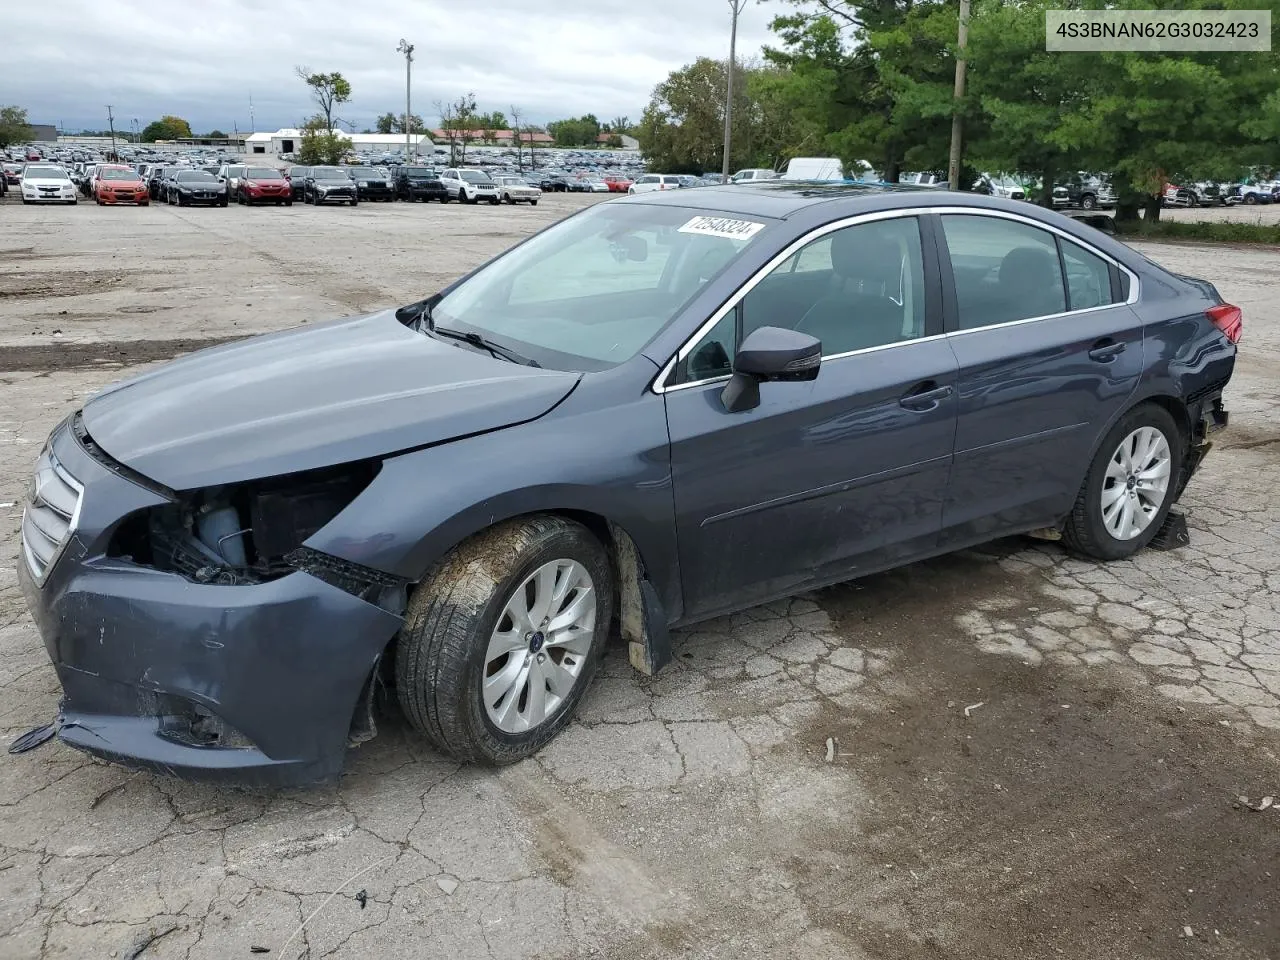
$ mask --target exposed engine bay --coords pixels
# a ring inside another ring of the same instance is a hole
[[[183,493],[174,502],[140,512],[128,518],[113,537],[110,554],[161,570],[178,573],[194,582],[232,586],[263,583],[302,570],[348,592],[390,609],[403,605],[394,594],[404,594],[404,585],[394,577],[305,548],[302,544],[342,511],[376,476],[378,463],[363,463],[283,477],[265,479]]]

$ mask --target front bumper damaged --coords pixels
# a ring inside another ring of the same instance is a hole
[[[120,521],[131,512],[165,502],[162,493],[144,488],[90,453],[63,426],[51,440],[58,463],[84,486],[75,530],[41,584],[20,555],[18,580],[63,688],[57,735],[62,742],[110,761],[185,778],[270,786],[309,784],[331,779],[341,771],[355,709],[385,648],[401,625],[401,618],[301,570],[264,583],[235,585],[204,583],[107,555],[106,546]]]

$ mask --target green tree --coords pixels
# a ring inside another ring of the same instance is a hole
[[[352,94],[350,83],[339,72],[325,73],[312,72],[308,66],[295,67],[295,74],[308,86],[312,97],[319,107],[327,129],[332,129],[333,121],[333,109],[337,105],[349,102]]]
[[[0,108],[0,147],[6,147],[14,143],[25,142],[33,139],[34,131],[28,121],[27,109],[16,106],[5,106]]]
[[[665,170],[695,173],[721,169],[723,155],[724,109],[726,86],[725,62],[704,57],[674,73],[657,86],[635,132],[649,165]],[[794,126],[789,115],[792,108],[790,97],[777,95],[786,85],[785,71],[772,67],[739,64],[735,77],[731,168],[777,165],[794,143]]]
[[[450,145],[450,163],[455,164],[464,164],[467,144],[477,139],[477,105],[474,92],[470,92],[461,96],[456,101],[448,102],[435,101],[442,129]]]
[[[146,142],[155,142],[159,140],[174,140],[180,138],[192,138],[193,134],[189,123],[182,118],[170,115],[166,115],[161,118],[148,124],[142,131],[141,139]]]
[[[205,136],[211,139],[224,139],[228,136],[226,133],[218,129],[214,129]]]
[[[297,155],[299,164],[314,165],[330,165],[340,163],[352,144],[349,138],[332,130],[323,116],[316,115],[303,124],[299,150]]]
[[[570,147],[594,145],[601,131],[600,121],[592,114],[588,114],[579,118],[556,121],[547,124],[547,131],[554,139],[557,146]]]
[[[403,114],[395,114],[388,112],[378,117],[376,123],[376,132],[380,134],[402,134],[406,132],[403,121]],[[412,132],[419,133],[423,132],[425,128],[424,121],[419,115],[411,114],[410,119]]]

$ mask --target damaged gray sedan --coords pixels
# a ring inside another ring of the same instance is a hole
[[[179,776],[272,784],[320,782],[340,773],[347,748],[374,735],[377,692],[391,689],[411,724],[439,749],[462,760],[499,765],[533,754],[571,719],[616,624],[636,668],[650,674],[670,659],[670,628],[1011,533],[1057,528],[1073,551],[1100,559],[1126,558],[1155,538],[1226,415],[1220,396],[1233,367],[1242,318],[1207,282],[1172,276],[1113,240],[1051,212],[1004,200],[927,191],[775,183],[631,197],[595,206],[544,231],[430,298],[400,309],[259,337],[194,354],[105,389],[55,429],[39,458],[23,519],[19,580],[64,690],[56,730],[60,741],[109,760]]]

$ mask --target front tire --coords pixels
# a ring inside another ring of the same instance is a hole
[[[540,515],[500,524],[460,544],[436,566],[412,597],[395,651],[397,696],[411,724],[439,749],[461,761],[497,765],[515,762],[536,753],[568,723],[589,684],[605,646],[612,616],[614,588],[609,558],[600,543],[583,526],[558,516]]]
[[[1092,210],[1096,208],[1097,204],[1095,197],[1087,194],[1081,199],[1081,207],[1085,210]]]
[[[1148,403],[1132,409],[1109,431],[1095,455],[1062,534],[1065,545],[1074,552],[1090,558],[1107,561],[1126,558],[1138,552],[1152,540],[1161,527],[1178,492],[1185,441],[1173,417],[1161,407]]]

